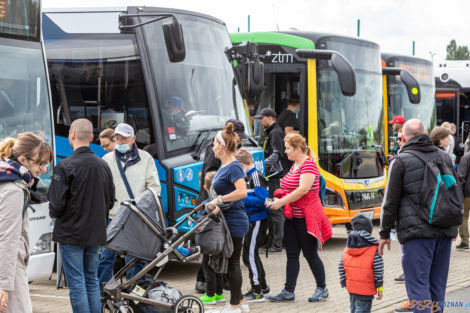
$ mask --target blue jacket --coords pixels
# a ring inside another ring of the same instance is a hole
[[[247,197],[244,199],[245,209],[250,221],[253,222],[267,219],[267,215],[268,209],[265,205],[265,201],[269,196],[267,181],[261,173],[254,168],[247,172],[247,175],[245,179],[247,184]]]

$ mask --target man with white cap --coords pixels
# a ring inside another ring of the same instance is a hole
[[[133,127],[125,123],[121,123],[116,126],[114,133],[115,144],[115,151],[106,154],[103,159],[109,166],[111,170],[116,191],[116,201],[114,206],[109,213],[110,220],[117,214],[121,202],[126,200],[133,199],[141,194],[145,189],[149,189],[154,193],[156,197],[160,196],[161,187],[154,159],[150,154],[143,150],[138,149],[135,142],[136,138]],[[112,278],[115,256],[112,252],[104,249],[101,254],[98,275],[100,283],[107,282]],[[129,278],[132,277],[142,269],[142,265],[137,263],[129,273]]]

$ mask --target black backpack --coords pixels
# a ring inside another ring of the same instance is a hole
[[[435,158],[428,161],[423,157],[422,153],[412,150],[402,152],[411,154],[415,156],[425,163],[423,183],[421,188],[419,205],[415,208],[419,217],[429,224],[441,228],[447,228],[460,225],[463,221],[464,209],[463,193],[454,176],[454,170],[445,164],[445,159],[446,153],[438,148]],[[412,201],[409,201],[415,206]]]

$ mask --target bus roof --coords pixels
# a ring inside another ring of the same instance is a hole
[[[233,43],[240,43],[244,41],[249,41],[264,44],[280,45],[298,49],[314,49],[320,40],[328,38],[339,38],[372,45],[378,46],[376,43],[359,38],[320,32],[298,31],[280,31],[278,32],[275,31],[271,32],[263,32],[241,33],[231,33],[230,35]]]

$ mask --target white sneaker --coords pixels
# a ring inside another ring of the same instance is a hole
[[[222,309],[221,313],[240,313],[242,312],[241,308],[232,308],[231,304],[229,303],[227,303],[223,310]]]
[[[249,306],[248,303],[244,303],[246,304],[240,304],[241,312],[246,313],[250,312]]]

